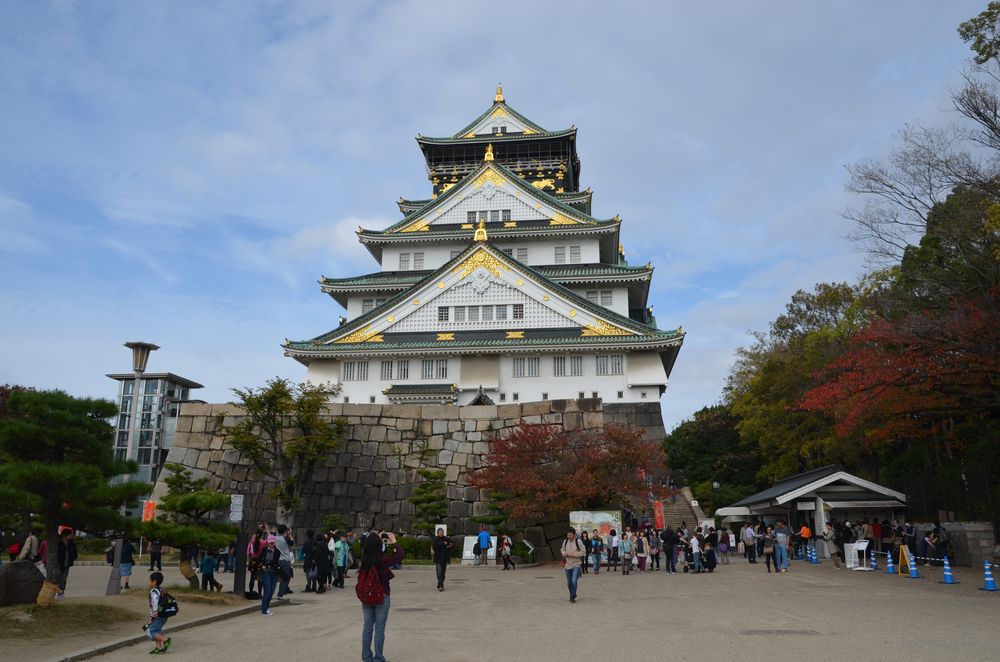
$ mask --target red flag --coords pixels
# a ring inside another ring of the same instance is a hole
[[[665,526],[663,502],[659,500],[653,501],[654,521],[654,526],[658,529],[663,529]]]
[[[156,508],[156,501],[144,501],[143,508],[142,517],[142,521],[147,522],[152,520],[155,518]]]

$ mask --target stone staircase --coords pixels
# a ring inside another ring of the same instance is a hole
[[[664,499],[664,518],[667,525],[675,528],[680,526],[681,522],[686,522],[690,530],[694,530],[699,524],[699,518],[686,495],[683,492],[677,493],[676,502],[672,502],[670,498]]]

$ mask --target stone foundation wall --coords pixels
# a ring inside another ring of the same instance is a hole
[[[990,522],[943,522],[942,524],[947,530],[951,544],[955,551],[955,558],[948,560],[957,565],[981,567],[985,559],[995,563],[1000,557],[1000,548],[995,543],[993,528]],[[933,528],[933,523],[914,523],[918,534],[921,538],[925,532]]]
[[[316,527],[327,514],[339,513],[352,525],[411,533],[415,510],[406,500],[419,477],[414,470],[423,466],[445,470],[449,508],[446,524],[451,535],[476,534],[481,527],[471,518],[489,513],[489,504],[481,491],[468,485],[469,471],[479,468],[494,435],[501,435],[523,423],[547,423],[569,431],[601,430],[606,424],[643,426],[649,439],[663,439],[664,430],[659,403],[605,404],[598,398],[484,406],[330,404],[330,417],[345,417],[348,427],[345,442],[316,469],[315,479],[297,512],[296,528]],[[256,476],[235,451],[224,447],[222,435],[217,434],[216,416],[223,413],[225,425],[234,425],[243,412],[231,405],[184,403],[180,409],[176,434],[166,460],[191,468],[196,477],[209,476],[209,486],[224,493],[245,495],[245,518],[250,522],[275,520],[274,504],[266,495],[272,484]],[[537,548],[548,548],[551,542],[565,536],[565,520],[528,528],[523,535]],[[158,482],[153,496],[165,492],[165,486]]]

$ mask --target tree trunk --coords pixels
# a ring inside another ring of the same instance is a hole
[[[46,579],[36,599],[36,604],[41,607],[49,607],[53,604],[63,576],[63,571],[59,563],[59,542],[58,517],[48,513],[45,519],[46,524],[47,548],[44,560]]]

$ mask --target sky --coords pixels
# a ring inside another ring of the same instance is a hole
[[[630,263],[655,265],[650,301],[661,329],[682,326],[687,335],[662,402],[668,430],[719,398],[737,348],[781,313],[792,292],[819,282],[854,281],[867,267],[841,211],[864,202],[844,191],[847,164],[888,154],[905,124],[944,125],[956,120],[948,98],[970,56],[955,27],[985,8],[986,2],[618,2],[289,2],[213,1],[90,2],[22,0],[0,6],[0,381],[113,399],[116,385],[104,374],[131,370],[128,339],[157,343],[148,370],[174,372],[206,385],[193,395],[215,403],[232,400],[231,387],[259,386],[272,376],[303,380],[306,368],[281,353],[282,340],[311,338],[335,327],[343,310],[317,285],[317,279],[378,271],[378,265],[356,240],[356,227],[381,228],[398,220],[397,198],[428,198],[431,190],[415,135],[452,135],[491,105],[498,80],[510,105],[548,130],[578,126],[583,188],[592,186],[595,217],[623,216],[622,241]]]

